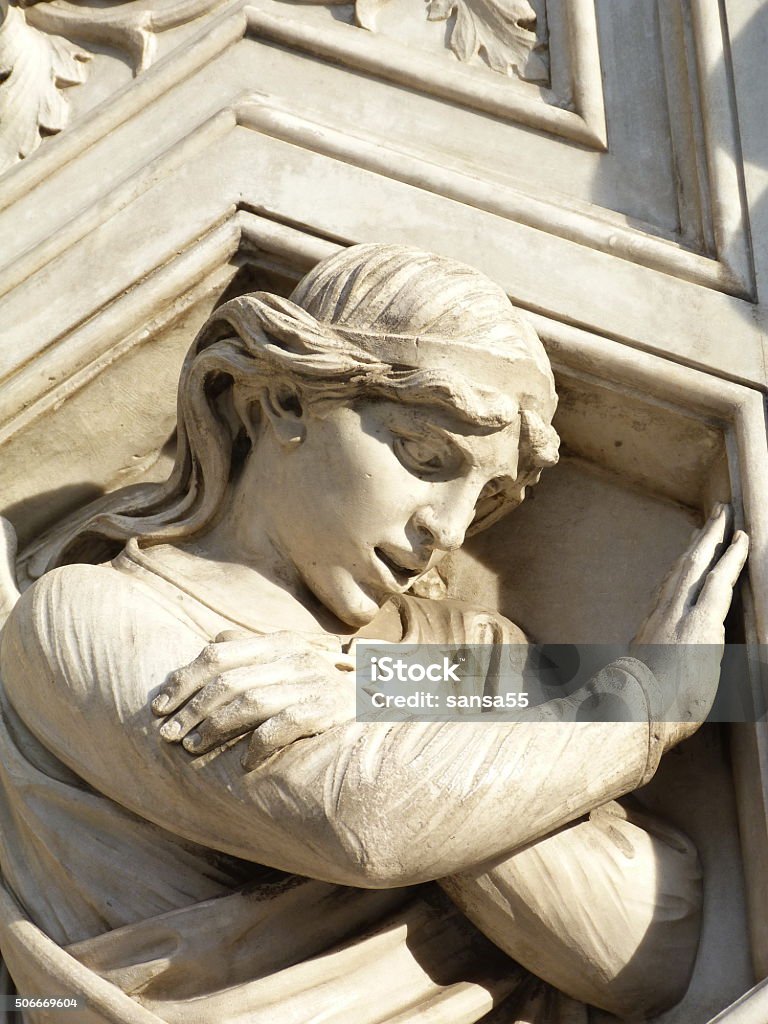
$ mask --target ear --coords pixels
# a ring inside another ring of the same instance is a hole
[[[260,399],[264,421],[269,423],[280,444],[287,448],[292,448],[302,444],[306,434],[306,424],[303,406],[298,391],[292,385],[283,383],[265,388]]]

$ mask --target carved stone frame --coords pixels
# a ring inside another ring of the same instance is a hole
[[[393,233],[403,230],[398,213],[417,189],[427,218],[447,222],[446,245],[463,252],[458,232],[486,232],[488,269],[510,266],[503,281],[518,304],[576,324],[586,324],[631,346],[656,351],[749,384],[763,381],[765,356],[746,303],[734,296],[749,292],[748,237],[745,229],[738,151],[728,142],[735,131],[727,75],[703,107],[706,123],[700,134],[714,177],[707,180],[708,200],[736,252],[707,258],[637,229],[608,222],[563,202],[539,199],[446,166],[439,153],[402,152],[369,134],[355,134],[284,109],[279,100],[265,93],[258,69],[259,12],[231,0],[190,45],[164,59],[106,103],[87,120],[48,142],[37,155],[6,174],[0,199],[0,231],[7,240],[4,270],[0,270],[0,299],[25,281],[41,280],[44,267],[134,199],[183,167],[204,195],[215,172],[222,205],[280,206],[278,180],[284,163],[294,174],[300,162],[296,146],[321,178],[327,158],[344,165],[339,177],[359,183],[379,174],[382,204],[388,204]],[[319,200],[323,214],[297,209],[295,219],[315,219],[321,234],[352,239],[355,203],[329,186]],[[5,352],[0,377],[18,371],[27,349]],[[689,344],[686,311],[695,302],[698,317],[696,345]],[[121,180],[111,180],[98,170],[118,152]],[[176,224],[165,258],[186,244],[184,225]],[[719,21],[701,34],[713,51],[723,35]],[[600,291],[589,289],[588,281],[600,279]],[[724,359],[722,335],[732,340]],[[653,296],[653,302],[638,304],[639,295]],[[247,144],[239,127],[253,133]],[[362,37],[364,31],[338,26]],[[194,164],[205,153],[205,166]],[[184,105],[191,91],[196,101]],[[76,159],[81,173],[70,170]]]

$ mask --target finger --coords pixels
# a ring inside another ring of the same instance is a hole
[[[334,634],[319,632],[309,632],[281,630],[255,637],[252,632],[237,630],[224,630],[215,637],[215,644],[256,640],[278,642],[282,645],[292,649],[298,646],[308,645],[319,649],[332,650],[340,650],[341,645],[339,637]]]
[[[270,690],[278,684],[283,684],[283,701],[271,714],[299,700],[298,694],[304,695],[304,689],[296,689],[310,681],[316,694],[323,684],[323,676],[332,672],[333,656],[328,652],[321,651],[314,654],[301,653],[284,660],[276,660],[265,664],[236,668],[224,673],[202,687],[180,710],[176,711],[160,729],[161,737],[170,742],[178,742],[193,728],[209,716],[215,710],[223,705],[232,703],[238,696],[248,691]]]
[[[694,605],[706,580],[707,576],[730,532],[732,517],[730,505],[719,505],[703,528],[698,539],[694,543],[684,557],[676,592],[670,604],[670,612],[673,617],[679,618]]]
[[[203,753],[233,737],[254,729],[286,709],[318,697],[316,680],[306,682],[255,688],[247,691],[214,711],[200,723],[195,732],[185,738],[183,745],[190,753]]]
[[[360,644],[369,645],[374,645],[379,646],[393,644],[394,642],[390,640],[383,640],[378,638],[366,637],[354,637],[347,642],[343,649],[353,658],[356,654],[356,649]]]
[[[749,543],[747,535],[742,531],[737,531],[728,549],[709,573],[696,605],[697,613],[705,615],[711,621],[723,623],[732,602],[733,590],[747,558]]]
[[[266,638],[276,641],[287,650],[303,649],[307,646],[320,650],[335,651],[341,651],[341,641],[337,635],[324,632],[308,632],[284,630],[266,634]]]
[[[282,711],[256,729],[251,739],[248,750],[242,760],[243,770],[250,771],[269,756],[299,739],[318,734],[334,724],[333,716],[316,701],[293,706]]]
[[[227,673],[209,682],[178,711],[164,723],[160,730],[161,737],[170,742],[178,742],[194,727],[206,718],[216,709],[226,703],[230,703],[241,693],[253,686],[253,675],[251,669],[239,669]]]
[[[689,568],[692,561],[700,550],[705,537],[723,521],[723,517],[730,517],[730,506],[723,503],[716,503],[713,507],[709,517],[703,526],[692,531],[688,545],[683,553],[675,562],[665,577],[660,587],[658,604],[665,603],[670,604],[675,598],[680,586],[681,577]]]
[[[249,654],[254,661],[257,653],[261,650],[263,638],[259,637],[246,641],[241,641],[236,644],[239,653],[237,660],[234,664],[231,648],[224,644],[207,644],[194,661],[168,675],[160,692],[152,703],[152,710],[155,715],[164,716],[174,712],[200,689],[229,670],[238,667],[243,654]]]
[[[683,553],[675,560],[659,585],[655,608],[667,607],[673,600],[678,588],[680,576],[700,539],[702,528],[697,527],[691,533],[688,546]],[[650,614],[654,614],[655,609]]]
[[[710,520],[715,518],[720,512],[723,506],[717,503],[713,508],[710,518],[704,526],[695,528],[691,533],[688,545],[682,554],[675,560],[662,580],[658,587],[654,605],[638,631],[638,635],[660,614],[668,616],[670,606],[674,601],[679,590],[681,577],[699,545],[703,531],[707,526]]]
[[[168,676],[162,689],[152,703],[152,710],[156,715],[164,716],[175,711],[203,686],[227,672],[248,666],[253,667],[276,662],[293,657],[308,650],[323,653],[337,652],[342,660],[338,638],[329,634],[300,634],[282,631],[267,635],[206,645],[196,659]]]
[[[268,687],[282,683],[292,686],[310,679],[316,692],[335,680],[334,673],[346,675],[354,670],[354,660],[336,651],[305,649],[291,655],[260,663],[255,661],[248,665],[226,671],[201,687],[197,693],[166,722],[160,731],[162,738],[171,741],[178,741],[193,727],[209,715],[215,709],[247,689]],[[293,696],[285,701],[292,704],[297,698]],[[157,699],[152,706],[154,711],[158,705]],[[184,687],[180,687],[180,692],[184,692]]]
[[[335,681],[337,685],[329,685],[329,679],[321,678],[311,669],[304,677],[281,683],[249,689],[234,700],[218,708],[198,726],[196,732],[184,740],[184,747],[192,753],[201,753],[231,738],[242,734],[285,712],[311,705],[315,710],[316,724],[324,729],[330,725],[355,719],[357,711],[357,693],[355,687],[341,677]]]

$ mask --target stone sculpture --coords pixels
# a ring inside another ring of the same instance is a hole
[[[557,455],[553,375],[537,336],[494,284],[462,264],[401,246],[360,244],[320,263],[286,300],[260,292],[229,301],[212,316],[190,350],[180,379],[177,465],[166,485],[135,488],[109,496],[60,527],[21,565],[34,581],[15,604],[3,630],[0,666],[4,687],[0,781],[2,954],[21,993],[78,995],[88,1002],[83,1021],[306,1021],[478,1021],[503,1002],[506,1020],[586,1020],[583,1001],[623,1016],[656,1012],[683,996],[697,948],[700,876],[695,851],[684,835],[618,800],[651,778],[663,753],[697,728],[716,694],[724,616],[746,554],[746,536],[729,537],[729,510],[720,506],[671,573],[630,657],[614,662],[571,698],[532,706],[515,723],[356,722],[349,642],[360,633],[386,640],[526,642],[520,630],[501,616],[452,601],[426,601],[406,592],[449,551],[514,507]],[[674,642],[711,644],[693,672],[675,674],[649,646]],[[602,722],[601,700],[620,691],[635,721]]]

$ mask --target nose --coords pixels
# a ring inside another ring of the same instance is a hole
[[[445,551],[452,551],[461,547],[467,530],[474,516],[477,494],[466,491],[462,494],[446,494],[444,500],[440,501],[433,500],[419,507],[413,515],[413,525],[428,547]]]

